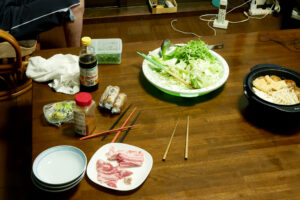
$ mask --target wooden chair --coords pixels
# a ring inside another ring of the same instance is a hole
[[[18,42],[14,37],[5,31],[0,29],[0,90],[0,100],[10,99],[11,98],[16,97],[26,92],[32,88],[32,80],[27,78],[25,73],[28,62],[28,59],[33,52],[35,51],[37,43],[35,40]]]

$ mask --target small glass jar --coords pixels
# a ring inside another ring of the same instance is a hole
[[[75,97],[76,105],[74,109],[74,132],[82,136],[85,136],[89,135],[95,130],[96,126],[96,118],[95,113],[96,109],[96,105],[92,98],[91,94],[90,94],[86,92],[81,92],[75,95]]]

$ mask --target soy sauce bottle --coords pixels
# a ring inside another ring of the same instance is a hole
[[[81,46],[79,58],[80,74],[80,91],[86,92],[90,92],[94,91],[98,89],[98,81],[99,83],[98,74],[98,68],[97,57],[96,57],[94,48],[91,45],[91,38],[89,37],[82,37],[81,40]]]

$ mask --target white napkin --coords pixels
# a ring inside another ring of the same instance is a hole
[[[80,75],[79,69],[78,56],[73,55],[69,54],[63,55],[65,54],[57,54],[48,59],[45,59],[40,56],[30,57],[26,72],[27,77],[31,78],[35,81],[40,82],[53,81],[47,84],[57,92],[68,94],[74,94],[79,92],[79,88],[80,84],[79,79],[79,73]]]

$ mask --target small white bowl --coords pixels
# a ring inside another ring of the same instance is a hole
[[[36,179],[45,184],[54,185],[63,185],[72,182],[82,175],[86,171],[87,159],[84,153],[79,149],[72,146],[62,145],[60,146],[56,146],[48,149],[39,154],[34,161],[32,169],[34,175]]]
[[[32,181],[35,186],[41,190],[49,192],[61,192],[66,191],[74,187],[79,184],[82,179],[83,179],[84,175],[84,173],[77,179],[72,182],[68,183],[64,185],[51,185],[43,184],[35,177],[33,173],[32,172],[31,179]]]

